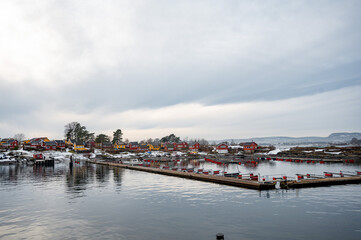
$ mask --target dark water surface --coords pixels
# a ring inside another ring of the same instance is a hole
[[[225,233],[225,239],[361,239],[361,185],[346,185],[295,190],[282,190],[258,191],[147,173],[82,163],[70,169],[67,162],[50,167],[39,168],[16,166],[0,166],[0,239],[208,239],[214,239],[217,232]],[[229,170],[235,170],[265,174],[288,173],[321,173],[325,171],[347,171],[361,170],[360,165],[329,164],[323,165],[311,165],[280,162],[265,162],[255,167],[239,166],[229,166]],[[205,168],[218,168],[212,164],[196,163]]]

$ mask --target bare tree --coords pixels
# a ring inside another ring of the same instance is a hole
[[[14,139],[16,139],[19,143],[23,140],[25,139],[25,134],[21,133],[16,134],[14,135]]]

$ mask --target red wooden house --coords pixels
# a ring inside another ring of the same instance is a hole
[[[51,141],[47,142],[43,142],[43,146],[44,150],[55,150],[57,149],[57,145],[55,141]]]
[[[188,150],[189,148],[189,146],[187,142],[180,142],[182,143],[177,143],[176,145],[176,149],[181,150]]]
[[[37,160],[43,159],[44,157],[42,153],[36,153],[38,154],[33,154],[33,158]]]
[[[198,142],[194,144],[189,147],[190,150],[196,152],[198,152],[200,147],[200,145]]]
[[[9,149],[13,149],[19,146],[19,142],[15,139],[9,139],[4,143],[2,145],[3,147]]]
[[[61,150],[65,150],[66,146],[65,141],[63,140],[55,140],[56,145],[56,149]]]
[[[163,146],[165,151],[172,151],[176,150],[175,144],[176,146],[176,144],[169,143],[165,143]]]
[[[43,149],[44,145],[44,141],[41,139],[35,139],[30,142],[30,147],[33,149]]]
[[[140,149],[139,144],[138,142],[130,142],[128,145],[128,149],[132,151],[136,151]]]
[[[240,143],[240,146],[244,146],[243,147],[244,152],[248,153],[252,153],[256,151],[254,150],[257,150],[258,146],[255,142],[246,142],[244,143]]]
[[[219,144],[216,148],[216,151],[219,153],[228,153],[228,145],[224,143]]]

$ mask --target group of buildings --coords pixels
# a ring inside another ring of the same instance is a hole
[[[181,142],[177,143],[173,142],[159,143],[160,144],[150,143],[148,144],[144,143],[132,142],[126,143],[122,142],[114,143],[109,142],[97,143],[93,141],[82,142],[73,140],[50,140],[46,137],[39,137],[19,142],[18,140],[11,138],[5,138],[0,140],[0,148],[5,149],[17,149],[21,147],[25,150],[40,150],[38,151],[56,150],[63,151],[67,148],[79,152],[91,151],[93,149],[99,149],[111,151],[129,151],[136,152],[159,151],[187,151],[191,152],[206,151],[214,151],[221,154],[226,154],[241,150],[245,153],[252,153],[257,150],[258,146],[255,142],[240,143],[239,145],[231,146],[226,143],[221,143],[214,146],[202,146],[197,142],[189,145],[187,142]]]

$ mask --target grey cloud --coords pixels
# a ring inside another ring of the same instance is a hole
[[[17,5],[25,13],[26,27],[42,25],[45,36],[50,35],[59,49],[49,54],[49,62],[54,61],[51,69],[44,69],[50,75],[43,78],[50,82],[42,85],[36,74],[29,73],[25,81],[13,82],[0,72],[0,95],[10,101],[0,103],[1,110],[6,113],[6,121],[13,121],[42,109],[46,106],[83,114],[99,109],[105,112],[117,112],[140,108],[157,108],[179,104],[197,102],[206,105],[287,99],[361,85],[361,34],[358,30],[361,20],[361,2],[357,1],[266,1],[108,1],[100,3],[96,1],[79,2],[75,1],[40,1],[38,5]],[[29,68],[21,68],[23,63],[19,63],[19,71],[31,68],[31,61],[26,63]],[[0,65],[6,61],[6,55],[0,54]]]

